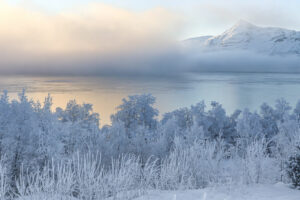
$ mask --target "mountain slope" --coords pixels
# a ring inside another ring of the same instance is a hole
[[[188,47],[196,48],[205,51],[213,51],[236,50],[247,50],[270,55],[282,55],[291,54],[300,55],[300,32],[296,31],[279,28],[259,27],[244,21],[240,21],[231,28],[220,35],[216,36],[205,36],[196,38],[192,38],[184,41],[184,44]]]

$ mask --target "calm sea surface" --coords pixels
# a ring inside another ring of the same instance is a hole
[[[12,99],[16,98],[18,93],[25,87],[29,97],[42,102],[46,95],[50,93],[53,98],[54,107],[64,107],[69,100],[76,99],[78,103],[90,103],[94,105],[94,110],[100,114],[101,122],[102,125],[110,123],[110,115],[116,111],[116,107],[121,103],[122,98],[133,94],[152,93],[157,99],[156,106],[162,114],[180,107],[190,106],[204,99],[207,104],[211,101],[216,101],[221,103],[228,113],[232,113],[236,109],[243,109],[247,107],[253,110],[258,110],[260,105],[264,102],[274,105],[275,100],[282,97],[289,101],[293,107],[300,98],[300,74],[282,74],[260,73],[201,73],[203,74],[191,75],[180,78],[140,78],[136,77],[124,78],[90,77],[58,77],[4,76],[0,76],[0,91],[7,89]]]

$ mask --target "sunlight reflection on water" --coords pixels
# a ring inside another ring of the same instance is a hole
[[[64,107],[69,99],[76,99],[78,103],[86,102],[94,104],[94,110],[100,114],[101,124],[110,124],[110,115],[116,111],[115,107],[121,103],[121,99],[128,95],[146,93],[151,93],[157,98],[157,102],[156,106],[159,110],[161,114],[175,109],[181,107],[189,106],[203,100],[208,104],[211,101],[218,101],[225,107],[227,112],[232,112],[237,108],[242,109],[247,107],[253,110],[258,110],[260,105],[264,102],[274,104],[275,100],[282,97],[286,98],[293,106],[300,97],[300,74],[282,74],[260,73],[202,73],[204,74],[191,75],[177,79],[166,79],[160,78],[156,79],[146,78],[127,78],[95,77],[54,77],[4,76],[0,77],[0,91],[5,89],[9,91],[11,99],[17,97],[17,93],[26,88],[29,97],[42,102],[45,96],[49,93],[53,96],[54,107]]]

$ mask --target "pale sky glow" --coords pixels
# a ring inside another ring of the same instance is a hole
[[[125,70],[136,71],[136,68],[145,63],[150,67],[150,62],[158,62],[153,60],[146,62],[143,56],[153,57],[153,54],[160,55],[160,52],[170,52],[163,49],[171,49],[177,40],[178,33],[183,26],[182,16],[176,13],[162,7],[155,7],[141,11],[135,11],[125,8],[97,2],[92,2],[81,5],[77,5],[55,12],[45,11],[45,8],[38,8],[33,5],[33,2],[26,1],[17,3],[8,2],[0,0],[0,69],[1,73],[49,73],[64,73],[69,74],[79,70],[88,74],[91,71],[108,70],[120,71],[120,68]],[[131,64],[131,60],[136,60],[141,63]],[[123,63],[127,61],[127,66]]]
[[[75,7],[83,7],[91,3],[104,3],[116,7],[132,11],[140,12],[158,7],[162,7],[167,10],[181,15],[185,22],[181,30],[177,35],[177,39],[183,39],[187,37],[192,37],[200,35],[213,35],[221,33],[225,29],[231,26],[240,19],[243,19],[262,26],[277,26],[292,29],[300,30],[300,14],[299,10],[300,6],[300,1],[296,0],[291,0],[287,1],[281,0],[200,0],[148,0],[150,1],[142,0],[53,0],[49,1],[41,0],[6,0],[7,3],[31,9],[40,9],[44,12],[53,14],[62,12],[67,10],[71,10]]]
[[[91,3],[83,6],[79,6],[53,14],[46,13],[39,9],[30,9],[26,6],[21,6],[24,4],[9,5],[0,1],[0,38],[4,43],[1,48],[7,47],[11,50],[18,51],[25,51],[29,52],[34,51],[42,52],[44,51],[52,53],[56,52],[61,53],[65,53],[84,52],[88,53],[93,52],[105,52],[116,51],[129,48],[133,43],[136,47],[153,44],[154,39],[161,44],[162,40],[167,41],[171,35],[176,32],[180,24],[180,17],[165,9],[159,7],[139,12],[127,10],[123,8],[100,3]]]

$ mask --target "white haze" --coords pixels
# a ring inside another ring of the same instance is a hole
[[[295,56],[268,56],[247,52],[216,52],[204,53],[194,49],[186,50],[180,41],[176,41],[176,37],[184,27],[184,17],[178,14],[162,8],[157,8],[141,12],[136,12],[103,4],[93,4],[67,12],[51,15],[35,10],[31,10],[15,6],[9,6],[0,0],[0,74],[9,74],[50,75],[83,75],[128,76],[149,76],[176,77],[188,72],[218,71],[257,72],[299,72],[299,58]]]

